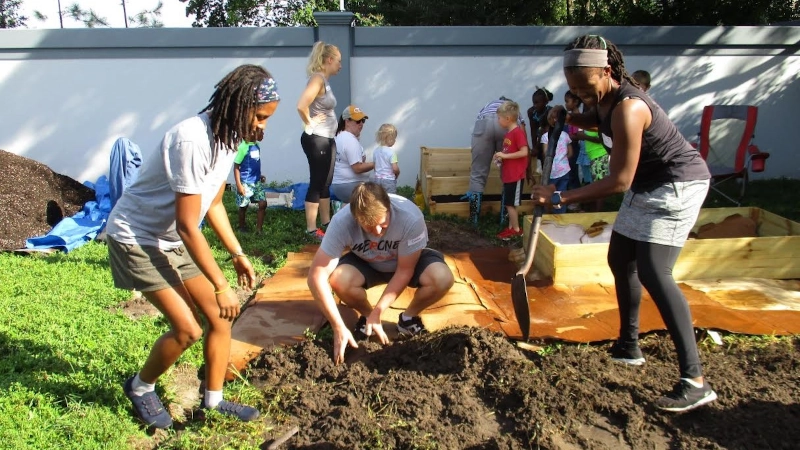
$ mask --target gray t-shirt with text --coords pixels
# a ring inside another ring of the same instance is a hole
[[[425,248],[428,241],[428,234],[423,215],[417,205],[402,196],[390,194],[390,222],[385,234],[379,238],[365,232],[353,218],[349,205],[344,207],[334,215],[328,227],[320,247],[329,257],[339,258],[344,250],[348,248],[357,256],[366,261],[376,270],[382,272],[392,272],[396,271],[398,257],[408,255]]]
[[[106,234],[121,243],[154,246],[167,250],[178,248],[182,243],[176,229],[175,193],[201,194],[201,207],[197,222],[198,227],[232,168],[236,151],[227,151],[223,148],[216,150],[208,115],[203,113],[179,123],[166,133],[157,151],[145,158],[135,182],[126,189],[109,216]]]

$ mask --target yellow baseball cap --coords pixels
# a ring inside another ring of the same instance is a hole
[[[359,108],[353,105],[349,105],[342,113],[342,119],[350,119],[356,121],[364,119],[368,119],[368,116]]]

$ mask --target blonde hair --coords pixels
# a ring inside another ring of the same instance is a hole
[[[369,227],[377,225],[390,209],[390,200],[388,194],[382,186],[373,182],[365,182],[356,186],[351,195],[350,202],[350,209],[353,217],[360,226]]]
[[[515,102],[508,100],[500,105],[497,109],[497,115],[502,116],[509,117],[515,120],[519,118],[519,105]]]
[[[306,70],[308,76],[322,71],[324,64],[327,59],[335,56],[339,51],[335,45],[326,43],[322,41],[317,41],[313,46],[308,58],[308,64]]]
[[[395,126],[391,124],[386,123],[381,125],[376,133],[376,141],[379,145],[384,146],[388,146],[388,141],[393,138],[396,139],[397,135],[397,130]]]

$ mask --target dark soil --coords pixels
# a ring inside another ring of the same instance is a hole
[[[80,211],[85,203],[95,199],[95,192],[72,178],[56,173],[47,166],[30,159],[0,150],[0,251],[25,248],[25,239],[46,234],[62,217],[69,217]]]
[[[605,351],[608,343],[585,345],[539,342],[546,349],[538,353],[521,350],[503,336],[475,328],[451,328],[413,339],[396,341],[385,347],[373,342],[361,343],[359,349],[348,349],[348,363],[337,366],[332,363],[330,337],[266,351],[251,363],[248,378],[267,393],[269,416],[278,419],[273,440],[296,425],[300,431],[278,448],[300,449],[410,449],[414,448],[461,449],[766,449],[795,448],[800,437],[800,340],[740,339],[736,343],[718,347],[709,340],[701,340],[701,354],[709,380],[720,400],[685,414],[664,413],[653,408],[653,401],[672,387],[678,376],[673,344],[665,334],[651,334],[641,341],[647,364],[634,368],[611,362]],[[431,246],[449,254],[492,243],[449,220],[428,222]]]
[[[249,378],[273,399],[270,414],[287,422],[281,429],[297,425],[301,431],[286,444],[286,448],[303,449],[439,448],[444,449],[641,449],[762,449],[795,448],[800,431],[797,426],[800,415],[798,384],[798,340],[774,343],[761,347],[702,347],[707,372],[720,399],[715,403],[684,414],[661,413],[651,403],[676,380],[676,367],[672,343],[664,336],[650,336],[642,341],[648,364],[637,369],[613,363],[600,346],[554,345],[542,355],[519,350],[505,338],[476,328],[452,328],[419,338],[395,342],[385,347],[371,342],[352,352],[348,364],[336,366],[331,362],[331,342],[318,340],[264,353],[253,362]]]

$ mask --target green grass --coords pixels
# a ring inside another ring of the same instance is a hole
[[[60,253],[42,256],[19,256],[9,253],[0,253],[0,271],[3,275],[0,294],[0,448],[27,449],[101,449],[152,448],[154,442],[133,418],[120,386],[125,378],[140,368],[155,338],[168,328],[162,317],[145,317],[133,320],[114,310],[115,306],[128,299],[130,293],[113,288],[104,244],[90,243],[68,254]],[[257,405],[266,419],[249,425],[212,415],[205,420],[191,421],[183,431],[172,431],[158,438],[160,447],[174,449],[227,448],[258,448],[273,425],[282,419],[282,412],[276,406],[276,396],[290,393],[261,392],[241,379],[226,386],[226,397]],[[304,217],[302,212],[272,209],[268,211],[263,235],[245,234],[240,238],[243,248],[249,254],[258,274],[265,277],[285,264],[287,252],[296,251],[311,242],[303,235]],[[793,220],[800,220],[800,211],[792,196],[800,190],[800,180],[780,179],[752,182],[744,205],[757,206]],[[225,252],[211,231],[205,229],[218,262],[231,282],[235,282],[235,274]],[[201,345],[195,345],[178,362],[199,368],[202,363]],[[494,218],[482,221],[478,232],[490,238],[500,229]],[[229,193],[225,199],[233,224],[237,216]],[[372,437],[375,446],[382,445],[380,431],[376,428]],[[249,227],[254,228],[255,210],[247,215]],[[414,190],[404,186],[400,192],[409,197]],[[753,346],[772,338],[752,338]],[[462,219],[448,218],[459,223],[466,224]],[[317,337],[328,337],[323,330]],[[175,394],[163,392],[168,399]]]

